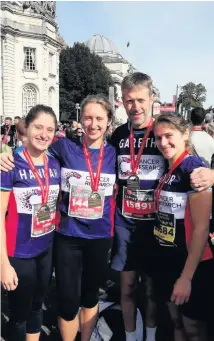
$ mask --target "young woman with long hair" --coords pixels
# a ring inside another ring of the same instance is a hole
[[[175,114],[161,114],[154,123],[154,132],[157,146],[168,163],[168,170],[161,179],[156,190],[156,205],[157,211],[154,235],[158,242],[159,247],[157,251],[157,267],[155,284],[158,295],[167,304],[174,326],[175,341],[207,341],[205,322],[212,318],[213,306],[212,301],[212,294],[214,282],[213,257],[208,241],[211,208],[212,204],[212,193],[209,189],[199,193],[193,190],[190,183],[190,175],[197,167],[204,167],[204,164],[200,158],[191,154],[188,124],[183,117]]]
[[[51,143],[55,132],[57,123],[55,114],[51,108],[43,105],[38,105],[30,109],[25,119],[27,147],[14,155],[15,167],[8,172],[1,171],[1,282],[4,289],[8,291],[8,297],[11,314],[9,324],[9,341],[39,341],[42,322],[42,306],[50,281],[52,270],[52,247],[55,227],[57,222],[56,206],[58,197],[60,180],[60,167],[58,161],[51,156],[47,155],[46,150]]]

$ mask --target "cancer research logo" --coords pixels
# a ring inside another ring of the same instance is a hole
[[[70,187],[71,179],[73,178],[80,179],[82,177],[78,172],[74,171],[68,171],[70,172],[66,172],[65,177],[65,185],[68,187]]]
[[[17,211],[18,213],[31,214],[32,212],[32,206],[36,204],[38,204],[42,202],[41,190],[39,187],[35,188],[31,187],[25,188],[20,187],[22,188],[15,187],[13,190],[15,196],[17,207]],[[59,187],[58,185],[50,185],[48,200],[54,200],[58,197]]]
[[[130,158],[126,157],[121,157],[118,163],[119,173],[122,175],[120,176],[126,177],[131,174],[130,166],[130,162],[131,162]]]

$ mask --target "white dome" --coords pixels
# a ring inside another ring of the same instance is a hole
[[[89,48],[90,50],[96,54],[103,53],[112,54],[116,55],[120,53],[119,52],[115,44],[110,40],[99,34],[96,34],[89,40],[85,43]]]

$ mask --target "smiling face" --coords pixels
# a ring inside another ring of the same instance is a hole
[[[187,142],[189,138],[189,133],[187,129],[184,133],[181,132],[177,129],[172,124],[166,123],[158,123],[154,128],[154,132],[157,146],[161,153],[163,154],[164,158],[168,160],[170,165],[181,155],[184,150],[185,152]]]
[[[124,89],[123,92],[123,103],[126,110],[128,116],[132,124],[132,128],[140,129],[148,125],[149,120],[150,121],[152,110],[152,105],[154,100],[153,95],[150,95],[149,89],[146,87],[140,86],[129,89]]]
[[[32,149],[36,151],[43,151],[47,149],[52,142],[53,138],[55,134],[55,122],[53,117],[49,114],[42,112],[40,112],[36,118],[32,121],[26,129],[27,138],[28,144],[28,148]]]
[[[93,102],[86,104],[82,111],[81,120],[82,127],[85,133],[85,138],[89,145],[93,144],[99,146],[103,140],[105,134],[108,128],[109,121],[108,119],[108,115],[106,109],[104,109],[102,105],[98,103],[91,103]]]

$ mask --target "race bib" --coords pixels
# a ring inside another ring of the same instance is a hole
[[[155,219],[155,207],[154,194],[154,190],[131,190],[126,187],[123,187],[123,191],[122,212],[123,216],[129,218],[143,220],[150,220]]]
[[[105,190],[101,188],[98,192],[100,196],[101,200],[100,202],[100,206],[96,207],[89,206],[88,204],[90,200],[89,199],[92,193],[92,192],[91,188],[88,188],[84,186],[76,185],[71,185],[70,188],[69,202],[68,215],[72,217],[78,218],[89,219],[98,219],[102,218],[103,214],[105,195]]]
[[[160,210],[156,216],[156,223],[154,229],[154,234],[158,240],[159,244],[166,246],[174,246],[174,242],[176,229],[176,224],[174,214],[162,212],[161,213]]]
[[[32,216],[31,233],[31,237],[40,237],[51,232],[55,229],[56,221],[56,201],[54,200],[55,201],[50,201],[45,205],[40,204],[42,203],[32,205]]]

